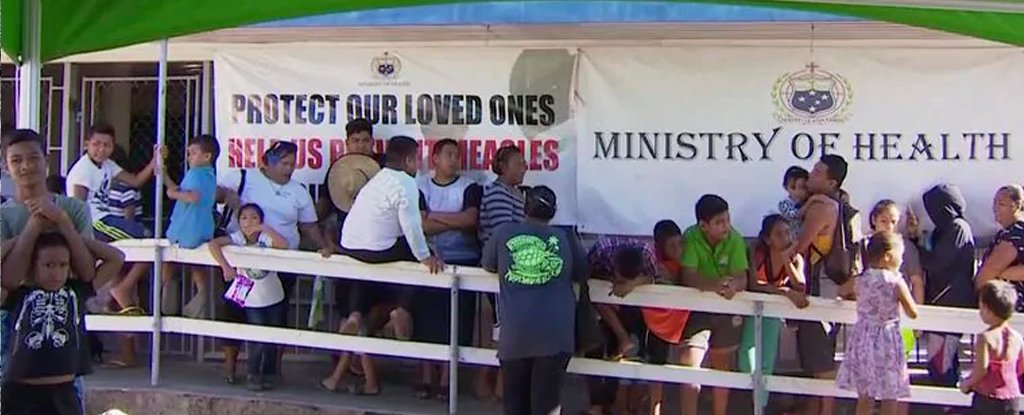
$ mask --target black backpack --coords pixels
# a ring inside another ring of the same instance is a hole
[[[811,249],[822,257],[821,264],[826,275],[837,284],[842,285],[849,281],[852,277],[858,275],[863,271],[862,256],[863,237],[861,233],[861,221],[860,212],[847,201],[833,197],[838,204],[838,216],[832,239],[832,247],[828,253],[824,254],[812,244]]]

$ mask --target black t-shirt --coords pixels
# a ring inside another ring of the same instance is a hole
[[[987,258],[996,245],[1003,242],[1008,242],[1016,249],[1017,256],[1010,266],[1015,266],[1024,264],[1024,222],[1018,221],[1008,227],[998,232],[994,242],[985,256]],[[1012,282],[1018,292],[1018,299],[1015,311],[1024,312],[1024,282]]]
[[[48,291],[34,287],[22,287],[9,293],[3,309],[9,312],[14,325],[14,337],[6,358],[9,366],[5,375],[12,380],[69,375],[84,375],[92,372],[89,358],[90,352],[85,330],[85,293],[89,284],[70,279],[65,286],[55,291]]]

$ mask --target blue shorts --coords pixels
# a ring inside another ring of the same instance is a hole
[[[143,224],[137,221],[130,221],[123,217],[112,215],[108,215],[93,223],[94,235],[98,241],[108,243],[130,239],[142,239],[150,237],[150,233]]]

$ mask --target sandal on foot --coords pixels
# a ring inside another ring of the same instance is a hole
[[[375,396],[380,395],[380,388],[378,385],[378,390],[374,391],[367,391],[365,382],[360,382],[354,384],[348,385],[346,388],[347,393],[357,396]]]
[[[425,384],[421,383],[413,388],[414,396],[418,399],[423,400],[427,400],[433,398],[434,394],[433,386],[429,384]]]
[[[440,386],[442,387],[437,387],[435,391],[434,398],[439,401],[446,402],[449,400],[450,391],[450,387],[446,386]]]
[[[116,313],[117,315],[134,316],[141,316],[146,315],[146,312],[141,308],[137,306],[129,306],[123,308]]]
[[[336,384],[334,387],[329,387],[327,383],[327,379],[325,379],[318,382],[318,387],[322,390],[331,393],[335,393],[340,392]]]

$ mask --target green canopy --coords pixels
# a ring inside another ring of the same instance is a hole
[[[161,0],[150,1],[130,0],[0,0],[0,27],[2,31],[0,46],[13,59],[21,62],[23,47],[24,11],[29,1],[40,1],[41,25],[40,56],[43,62],[75,54],[98,51],[172,37],[275,20],[336,12],[390,8],[453,2],[458,0]],[[842,15],[928,28],[1015,45],[1024,46],[1024,0],[803,0],[695,0],[700,2],[783,8]]]

